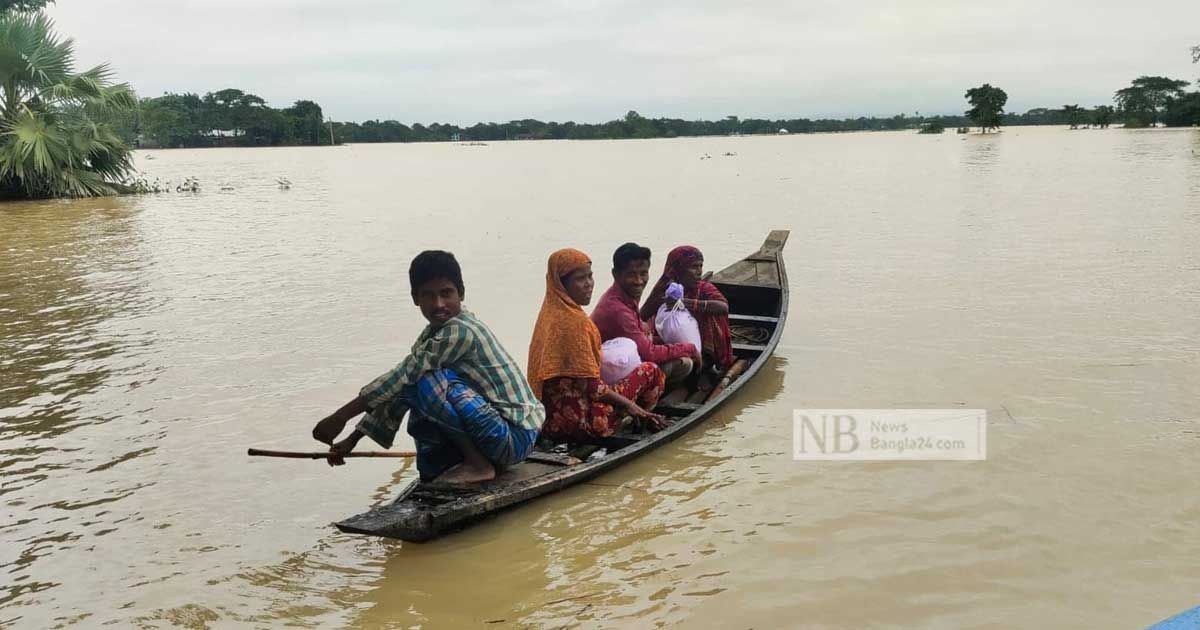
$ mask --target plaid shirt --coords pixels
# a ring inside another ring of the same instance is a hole
[[[374,380],[359,392],[372,410],[391,401],[405,387],[413,384],[426,372],[446,368],[454,370],[469,387],[488,401],[510,424],[528,429],[539,430],[545,418],[545,409],[534,395],[524,375],[487,326],[466,310],[439,327],[427,326],[415,342],[409,355],[394,368]]]

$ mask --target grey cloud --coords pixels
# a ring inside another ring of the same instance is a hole
[[[1112,92],[1142,73],[1196,79],[1200,67],[1190,64],[1187,47],[1200,41],[1200,2],[1159,0],[1135,5],[1107,1],[1069,4],[1025,1],[987,4],[940,1],[904,2],[663,2],[569,1],[408,3],[284,1],[106,1],[60,0],[51,10],[65,33],[75,37],[82,65],[107,60],[144,95],[237,87],[261,95],[275,106],[310,97],[338,119],[392,118],[404,121],[467,123],[518,118],[608,120],[634,108],[649,116],[830,116],[963,111],[962,93],[985,80],[1008,90],[1011,111],[1074,102],[1091,105],[1109,102]]]

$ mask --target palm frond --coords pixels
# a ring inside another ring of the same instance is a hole
[[[133,169],[131,152],[111,126],[102,122],[136,109],[136,98],[127,84],[112,84],[114,74],[109,64],[101,64],[77,74],[73,71],[73,40],[56,35],[53,21],[43,14],[0,13],[0,193],[7,194],[21,188],[28,197],[113,195]]]

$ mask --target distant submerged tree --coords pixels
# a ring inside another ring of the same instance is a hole
[[[1004,107],[1007,101],[1007,95],[1004,90],[985,84],[981,86],[969,89],[965,95],[972,107],[965,113],[985,133],[991,129],[998,129],[1001,125]]]
[[[76,74],[74,70],[73,39],[62,39],[54,30],[54,23],[43,14],[12,11],[0,14],[0,197],[25,197],[93,196],[117,193],[132,170],[131,152],[108,122],[117,113],[128,113],[136,107],[136,98],[126,84],[113,84],[113,73],[106,63]]]
[[[1084,112],[1078,104],[1073,105],[1064,105],[1062,109],[1060,110],[1067,120],[1070,129],[1078,129],[1079,125],[1083,120],[1084,116]]]
[[[1114,113],[1113,107],[1105,105],[1095,107],[1092,114],[1093,118],[1092,119],[1093,124],[1103,129],[1108,128],[1112,121]]]
[[[1117,91],[1113,97],[1126,128],[1140,128],[1152,125],[1155,117],[1155,111],[1152,103],[1144,89],[1132,86]]]
[[[1150,126],[1161,120],[1161,114],[1170,102],[1182,97],[1189,82],[1156,76],[1142,76],[1132,81],[1132,85],[1115,92],[1114,99],[1128,127],[1145,127]]]
[[[1200,126],[1200,92],[1189,92],[1180,98],[1169,101],[1162,115],[1163,121],[1167,126],[1176,127]]]
[[[942,134],[945,130],[945,125],[936,119],[931,121],[921,125],[918,132],[920,134]]]

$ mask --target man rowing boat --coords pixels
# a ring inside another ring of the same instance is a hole
[[[364,387],[357,397],[317,423],[312,432],[314,438],[331,446],[331,451],[340,455],[350,453],[365,435],[389,449],[406,412],[409,416],[408,431],[416,443],[418,471],[422,480],[451,484],[475,483],[495,479],[498,468],[518,463],[529,456],[546,413],[519,368],[486,325],[460,306],[465,295],[460,266],[452,254],[442,251],[424,251],[414,259],[408,272],[413,300],[429,323],[417,339],[408,357]],[[365,412],[352,434],[338,442],[334,442],[349,420]],[[330,457],[331,466],[345,463],[340,457]]]

